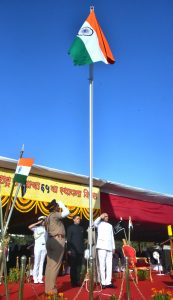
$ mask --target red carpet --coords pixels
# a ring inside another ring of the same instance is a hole
[[[167,291],[173,292],[173,280],[167,275],[159,276],[154,273],[153,276],[153,283],[148,280],[138,282],[137,289],[133,281],[130,281],[130,299],[133,300],[141,300],[139,299],[151,300],[152,288],[160,289],[164,288]],[[89,293],[87,290],[86,282],[81,289],[79,288],[71,288],[70,282],[69,275],[65,275],[58,278],[57,283],[58,291],[64,293],[64,297],[65,297],[69,300],[77,299],[81,300],[89,299]],[[113,281],[116,286],[116,289],[105,289],[100,292],[100,286],[97,286],[97,291],[95,287],[93,295],[93,300],[104,300],[109,299],[110,295],[114,295],[119,296],[121,291],[121,300],[126,300],[126,282],[122,285],[122,279],[118,278]],[[25,283],[24,287],[23,298],[25,300],[44,300],[44,284],[39,284]],[[9,300],[18,300],[18,296],[19,284],[15,283],[9,285]],[[5,290],[4,285],[0,285],[0,300],[6,300],[5,294]],[[79,295],[76,297],[77,293]]]

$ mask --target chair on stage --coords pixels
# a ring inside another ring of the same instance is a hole
[[[122,247],[122,249],[124,256],[128,258],[128,266],[130,271],[134,271],[136,283],[138,283],[138,270],[142,270],[150,272],[149,273],[149,277],[150,281],[153,281],[151,273],[151,269],[150,262],[148,262],[146,257],[136,257],[136,251],[131,245],[125,244]]]

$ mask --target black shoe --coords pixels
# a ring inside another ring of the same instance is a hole
[[[74,287],[80,287],[82,285],[79,283],[71,283],[71,286]]]
[[[71,283],[72,288],[73,287],[77,287],[77,283]]]
[[[107,286],[106,285],[102,285],[102,289],[105,289]]]
[[[76,284],[78,285],[76,286],[81,287],[81,284],[79,283]]]
[[[106,288],[115,288],[115,285],[112,283],[108,285],[106,285]]]

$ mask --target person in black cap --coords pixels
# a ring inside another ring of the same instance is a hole
[[[47,243],[46,242],[47,254],[47,261],[45,273],[45,292],[46,294],[50,293],[57,294],[56,280],[61,264],[64,252],[65,244],[65,229],[62,220],[62,218],[67,217],[69,213],[70,213],[68,208],[60,201],[58,203],[54,198],[48,205],[47,207],[50,213],[46,221],[46,226],[48,234]]]
[[[71,284],[73,287],[80,286],[80,276],[83,259],[84,249],[84,231],[82,226],[80,226],[81,219],[79,215],[77,215],[73,217],[73,221],[74,223],[68,227],[67,232],[67,248],[70,264],[70,272]]]

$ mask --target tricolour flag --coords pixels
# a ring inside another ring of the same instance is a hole
[[[72,58],[74,62],[75,65],[81,65],[90,64],[101,61],[107,64],[112,64],[116,61],[115,60],[112,53],[108,43],[97,20],[93,9],[91,11],[88,17],[80,29],[75,39],[68,52]]]
[[[17,165],[16,172],[15,170],[14,182],[16,182],[24,184],[26,183],[27,175],[28,177],[31,168],[34,162],[34,160],[30,158],[20,158]]]
[[[130,216],[129,215],[129,220],[128,227],[129,229],[133,229],[133,224]]]

